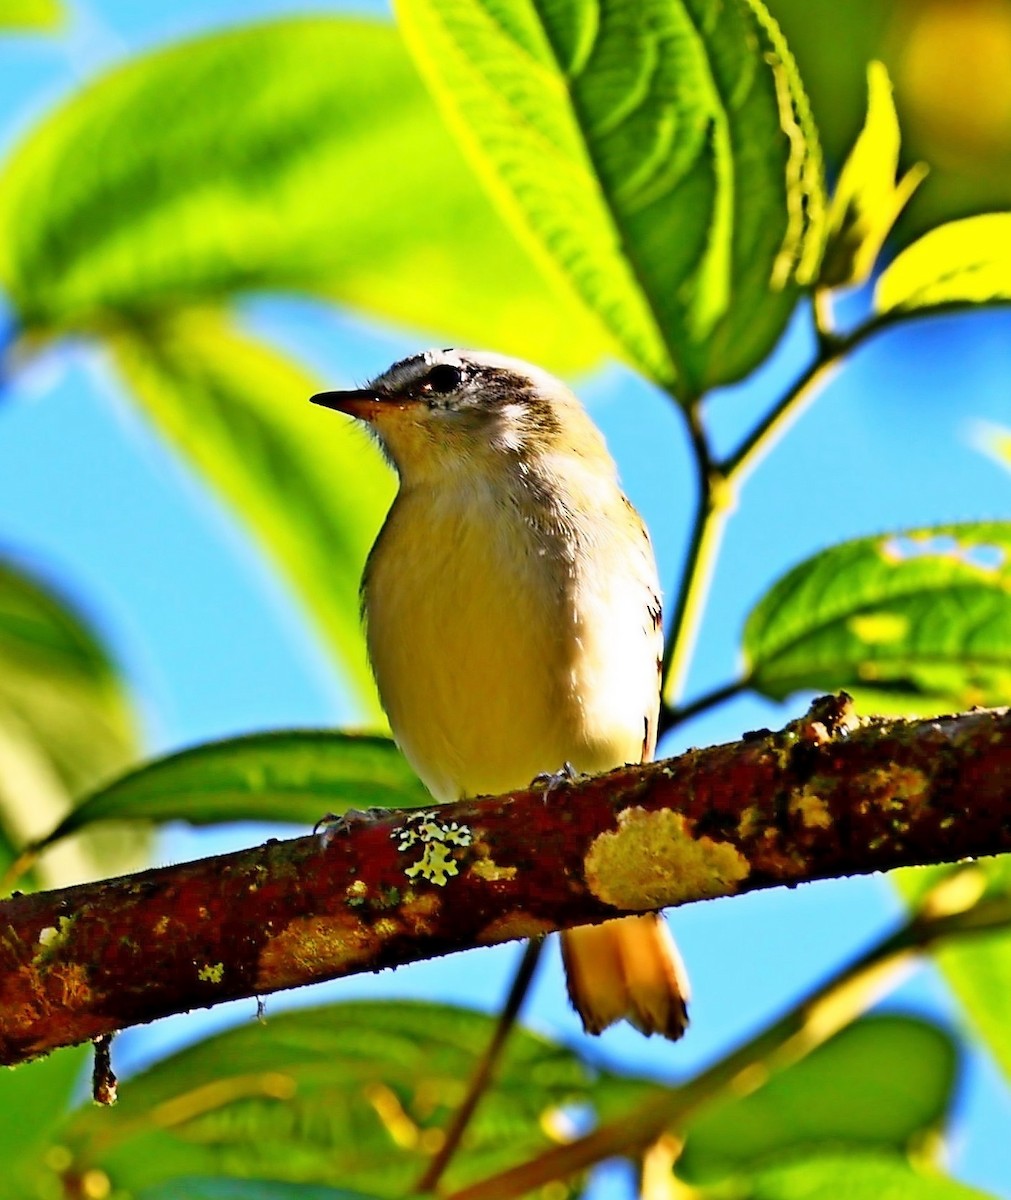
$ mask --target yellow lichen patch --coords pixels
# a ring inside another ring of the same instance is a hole
[[[202,982],[207,982],[217,984],[221,983],[224,975],[224,965],[221,961],[213,964],[206,964],[199,969],[197,973],[198,979]]]
[[[400,910],[400,919],[412,935],[423,935],[431,932],[433,925],[432,918],[438,914],[440,907],[440,901],[436,893],[429,892],[418,894],[411,892],[406,895]]]
[[[346,894],[349,899],[356,900],[361,900],[365,898],[368,892],[368,888],[364,881],[360,879],[356,879],[346,888]]]
[[[80,964],[75,963],[56,967],[49,973],[49,977],[60,989],[52,992],[59,1006],[69,1010],[74,1010],[87,1007],[93,1003],[94,996],[90,986],[86,969]]]
[[[761,808],[757,805],[749,805],[742,812],[738,822],[737,835],[743,840],[754,836],[761,828],[764,822]]]
[[[907,808],[917,809],[927,800],[929,782],[924,772],[917,768],[906,766],[895,765],[875,768],[868,774],[880,806],[884,807]]]
[[[471,865],[470,871],[471,875],[488,882],[493,882],[513,879],[517,873],[517,868],[513,866],[504,867],[497,864],[490,858],[480,858]]]
[[[167,915],[162,915],[155,924],[152,931],[157,936],[162,936],[168,931],[170,924],[170,917]]]
[[[306,982],[306,977],[339,975],[344,968],[371,960],[378,951],[381,940],[374,930],[357,923],[326,917],[307,917],[291,920],[283,931],[266,942],[260,954],[256,985],[258,990],[270,990]]]
[[[476,939],[476,943],[489,945],[517,939],[537,937],[552,932],[555,927],[551,923],[521,911],[501,915],[491,922],[480,932]]]
[[[717,841],[707,836],[693,838],[689,823],[682,815],[666,810],[650,812],[639,807],[624,809],[618,816],[618,830],[599,835],[591,846],[584,862],[586,882],[590,892],[605,902],[624,909],[646,910],[735,892],[737,883],[748,875],[750,867],[746,858],[730,843]]]
[[[790,799],[789,810],[792,816],[799,817],[803,825],[807,828],[828,828],[833,823],[828,803],[824,798],[806,788]]]

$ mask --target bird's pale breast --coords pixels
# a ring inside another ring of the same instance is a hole
[[[445,489],[419,488],[400,493],[371,557],[364,590],[370,654],[382,699],[398,743],[435,796],[444,800],[523,787],[538,773],[557,770],[565,761],[590,772],[641,759],[649,721],[655,723],[658,700],[657,656],[661,647],[654,563],[647,537],[614,484],[609,484],[593,504],[581,503],[579,520],[532,521],[522,504],[490,488]]]

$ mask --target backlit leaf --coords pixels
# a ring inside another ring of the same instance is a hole
[[[245,289],[299,290],[330,297],[441,337],[492,345],[564,370],[591,362],[607,347],[598,325],[547,283],[501,223],[438,117],[392,26],[326,16],[280,20],[217,32],[134,57],[74,94],[26,135],[0,170],[0,281],[23,327],[35,335],[105,330],[118,320],[221,299]]]
[[[75,1098],[73,1094],[82,1076],[88,1055],[85,1047],[66,1047],[47,1056],[0,1072],[0,1155],[4,1166],[0,1176],[0,1199],[19,1200],[46,1194],[32,1187],[32,1181],[42,1174],[55,1183],[51,1164],[40,1161],[52,1141],[54,1130],[64,1122]],[[54,1189],[47,1194],[60,1194]]]
[[[249,820],[295,823],[310,827],[328,813],[340,814],[350,808],[424,806],[431,798],[391,740],[383,736],[307,730],[262,733],[200,745],[152,762],[120,778],[83,800],[46,840],[51,843],[81,828],[108,821],[184,821],[196,825]]]
[[[0,31],[51,30],[62,24],[66,14],[60,0],[0,0]]]
[[[932,956],[961,1004],[969,1023],[991,1053],[1007,1080],[1011,1083],[1011,929],[959,938],[948,938],[932,950]],[[942,888],[941,901],[955,911],[979,898],[1011,897],[1011,855],[1006,854],[963,864],[903,870],[891,873],[890,878],[910,905],[918,906],[929,894],[936,905],[937,888]]]
[[[310,1184],[285,1183],[274,1180],[180,1177],[137,1193],[136,1200],[194,1200],[376,1200],[376,1194],[367,1195],[363,1192],[332,1188]]]
[[[10,860],[26,841],[45,832],[62,816],[77,795],[123,769],[137,754],[137,736],[133,716],[115,665],[91,628],[66,597],[16,563],[0,559],[0,828],[0,857]],[[48,883],[71,882],[136,864],[137,839],[106,839],[77,848],[60,862],[47,861],[45,876]]]
[[[906,1154],[915,1138],[937,1131],[945,1119],[955,1083],[956,1053],[952,1039],[939,1028],[924,1021],[896,1016],[879,1016],[857,1021],[802,1061],[775,1076],[757,1092],[743,1097],[730,1097],[710,1107],[686,1126],[686,1145],[677,1172],[692,1183],[705,1183],[729,1175],[752,1173],[774,1158],[810,1156],[827,1147],[851,1150],[892,1150],[898,1154]]]
[[[1003,704],[1011,700],[1011,522],[961,524],[863,538],[832,547],[797,566],[773,586],[748,617],[743,637],[747,683],[776,700],[800,690],[830,691],[845,687],[872,711],[929,714],[971,706]]]
[[[928,232],[902,252],[886,269],[878,280],[874,301],[876,310],[881,313],[938,306],[1011,301],[1011,213],[990,213],[948,223]]]
[[[366,658],[359,613],[358,588],[365,558],[393,493],[393,478],[368,440],[346,420],[311,406],[308,397],[325,386],[278,352],[237,331],[220,312],[192,310],[173,318],[140,325],[111,339],[115,361],[142,408],[163,435],[229,503],[281,569],[320,630],[356,692],[378,721],[380,715]]]
[[[810,282],[818,264],[823,207],[820,155],[807,104],[789,49],[760,0],[616,0],[603,6],[592,0],[399,0],[395,5],[407,40],[438,99],[501,205],[607,325],[631,362],[657,382],[689,393],[742,376],[762,358],[780,333],[795,299],[794,283]]]
[[[897,180],[900,145],[900,131],[887,70],[881,62],[872,62],[868,68],[868,110],[865,124],[841,172],[831,203],[828,220],[828,240],[819,283],[828,287],[856,285],[869,278],[885,240],[902,210],[926,173],[926,168],[920,163]]]

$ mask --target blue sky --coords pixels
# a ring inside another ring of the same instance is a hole
[[[7,383],[0,400],[0,544],[19,551],[65,582],[104,633],[139,698],[151,752],[253,729],[341,723],[355,716],[283,585],[273,577],[232,517],[151,436],[95,349],[62,346]],[[749,608],[785,569],[828,543],[886,529],[1008,514],[1011,476],[973,446],[973,428],[980,419],[1011,425],[1011,315],[1005,311],[898,329],[862,349],[749,481],[727,535],[691,680],[690,693],[722,683],[734,673],[740,630]],[[663,1074],[688,1072],[723,1051],[892,925],[900,908],[885,879],[833,882],[696,905],[672,916],[695,986],[692,1033],[678,1047],[649,1043],[626,1028],[608,1033],[597,1045],[599,1055]],[[203,0],[199,3],[78,0],[69,30],[56,38],[10,38],[0,45],[0,153],[56,98],[101,68],[140,47],[229,22],[307,8],[280,0]],[[691,476],[686,441],[669,401],[620,367],[576,382],[619,462],[627,489],[651,527],[668,593],[686,540]],[[368,376],[425,344],[414,330],[386,328],[308,300],[261,296],[242,306],[247,325],[298,354],[334,385]],[[268,1007],[364,995],[433,997],[493,1007],[504,991],[517,950],[507,946],[277,998]],[[986,1060],[976,1055],[969,1062],[952,1161],[960,1177],[1011,1198],[1011,1100]],[[802,318],[758,378],[711,398],[710,411],[720,444],[729,444],[800,370],[812,347]],[[801,708],[741,699],[677,732],[663,750],[733,739],[744,729],[780,723]],[[254,1006],[240,1003],[203,1018],[177,1018],[116,1042],[121,1067],[136,1063],[221,1021],[250,1019]],[[556,957],[540,975],[529,1010],[536,1025],[562,1037],[575,1037],[579,1025],[566,1004]],[[250,843],[260,831],[243,827],[208,836],[173,829],[158,850],[162,862]],[[955,1013],[932,972],[923,972],[888,999],[888,1007],[926,1012],[948,1022]],[[317,9],[383,13],[385,5],[315,4]]]

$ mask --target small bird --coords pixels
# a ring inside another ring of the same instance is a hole
[[[484,351],[433,350],[399,361],[363,389],[320,393],[312,400],[366,422],[399,476],[399,490],[368,559],[361,587],[368,649],[378,689],[396,741],[435,799],[444,802],[527,787],[536,775],[556,772],[564,763],[591,774],[652,757],[656,744],[663,633],[656,566],[647,529],[623,493],[603,437],[573,393],[551,375],[517,360]],[[664,918],[648,913],[564,932],[562,942],[569,993],[587,1031],[596,1034],[623,1017],[643,1032],[678,1038],[686,1026],[687,980]],[[552,788],[549,802],[564,803],[564,790]]]

